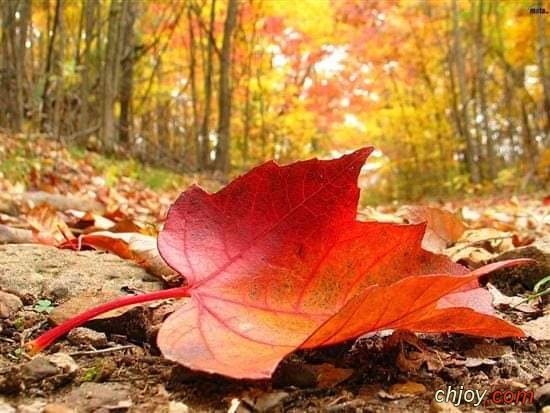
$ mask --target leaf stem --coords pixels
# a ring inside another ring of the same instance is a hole
[[[59,338],[67,333],[74,328],[79,326],[97,316],[118,308],[130,305],[172,298],[176,298],[191,297],[187,287],[177,287],[143,294],[123,297],[111,301],[92,308],[70,319],[47,331],[34,340],[28,343],[29,350],[34,353],[39,352],[46,348]]]

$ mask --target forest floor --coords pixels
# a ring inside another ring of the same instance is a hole
[[[162,358],[154,340],[160,323],[177,303],[139,305],[107,314],[74,331],[37,356],[28,354],[24,345],[49,327],[95,304],[117,296],[163,288],[171,277],[154,275],[155,267],[143,268],[139,260],[123,259],[109,252],[62,249],[54,247],[63,241],[60,226],[75,235],[106,229],[155,236],[170,204],[187,185],[196,179],[212,191],[222,184],[208,176],[179,176],[160,169],[143,169],[136,162],[111,160],[85,151],[63,149],[58,143],[37,136],[29,141],[2,134],[0,138],[0,412],[182,412],[193,411],[268,412],[289,411],[298,412],[409,411],[413,412],[534,411],[550,404],[550,299],[532,296],[535,283],[550,274],[550,203],[545,194],[508,198],[485,197],[481,199],[437,205],[457,212],[468,228],[457,231],[457,222],[436,212],[439,223],[431,225],[432,246],[472,269],[488,262],[520,257],[537,258],[538,265],[503,270],[482,281],[494,296],[493,304],[500,315],[525,329],[528,338],[495,340],[456,335],[377,334],[325,349],[294,352],[282,362],[271,380],[257,381],[237,380],[195,372]],[[464,401],[459,405],[434,402],[435,391],[449,387],[488,391],[483,403],[478,406]],[[358,218],[412,223],[418,218],[395,206],[362,209]],[[508,391],[537,391],[534,401],[505,406],[490,402],[490,393]]]

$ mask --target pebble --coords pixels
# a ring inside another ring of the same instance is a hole
[[[314,373],[304,365],[296,363],[289,363],[281,365],[274,375],[273,382],[274,387],[283,387],[294,386],[300,388],[309,388],[317,386],[317,379]]]
[[[72,390],[65,399],[66,405],[83,406],[82,413],[93,412],[101,408],[105,409],[109,407],[118,406],[119,410],[125,407],[120,405],[130,400],[129,393],[127,387],[117,383],[102,383],[84,382],[79,387]]]
[[[36,400],[30,404],[26,404],[18,405],[17,410],[18,413],[42,413],[46,404],[46,401],[42,400]]]
[[[79,366],[69,354],[61,352],[58,352],[51,355],[47,356],[47,360],[60,369],[65,373],[69,373],[70,374],[75,372],[78,370]]]
[[[45,406],[43,411],[41,412],[44,413],[76,413],[76,411],[75,410],[70,408],[65,405],[56,403],[52,403]]]
[[[38,381],[50,376],[56,375],[59,371],[57,366],[44,357],[38,356],[23,365],[22,370],[23,374],[28,378],[34,381]]]
[[[282,392],[265,393],[258,397],[254,407],[260,412],[268,412],[281,405],[283,401],[289,397],[289,393],[281,391]]]
[[[3,413],[16,413],[16,409],[9,404],[0,399],[0,412]]]
[[[461,413],[461,410],[459,409],[451,403],[447,402],[439,403],[434,400],[433,399],[430,405],[430,413]]]
[[[17,296],[0,290],[0,318],[9,318],[15,315],[23,306],[21,299]]]
[[[189,413],[190,411],[189,407],[184,403],[181,402],[171,401],[168,406],[168,413]]]
[[[95,330],[83,327],[78,327],[71,330],[67,335],[68,340],[72,343],[78,345],[90,345],[96,348],[104,348],[108,346],[108,342],[106,334]]]
[[[47,296],[50,297],[54,301],[58,301],[63,300],[69,297],[70,295],[69,290],[66,286],[61,284],[61,285],[54,284],[49,288],[51,289],[47,292]]]
[[[0,375],[0,394],[12,395],[20,393],[24,388],[23,380],[22,379],[19,366],[13,366],[4,370],[2,375]],[[0,399],[0,406],[2,402],[2,399]],[[1,408],[0,412],[2,412]]]
[[[547,383],[535,390],[534,397],[535,405],[540,409],[541,409],[545,406],[550,406],[550,383]]]

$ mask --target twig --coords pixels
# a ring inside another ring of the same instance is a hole
[[[75,352],[73,353],[69,353],[70,356],[78,356],[91,355],[102,354],[117,351],[129,349],[136,347],[132,345],[122,345],[124,346],[119,346],[102,349],[86,351]]]

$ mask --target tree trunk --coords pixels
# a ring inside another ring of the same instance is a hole
[[[82,100],[79,127],[80,131],[84,131],[90,127],[91,111],[92,107],[90,103],[90,99],[92,92],[91,88],[90,69],[93,65],[92,44],[94,35],[96,18],[97,7],[99,3],[95,0],[86,0],[83,7],[84,21],[83,23],[85,40],[84,45],[84,49],[81,60],[83,60],[81,76],[81,82]],[[86,139],[87,135],[81,138]]]
[[[483,30],[484,0],[479,0],[478,18],[476,36],[476,67],[478,86],[477,84],[477,89],[479,100],[479,109],[483,119],[482,121],[483,129],[486,139],[487,166],[488,176],[490,180],[496,179],[497,169],[492,130],[490,130],[489,124],[485,83],[486,72],[484,67],[485,49],[484,37]]]
[[[246,76],[245,93],[244,119],[243,138],[241,151],[242,155],[242,162],[244,167],[248,166],[250,151],[250,136],[252,121],[252,107],[252,99],[251,86],[253,74],[252,71],[254,57],[256,53],[255,47],[256,43],[256,24],[253,24],[251,36],[248,40],[245,39],[248,45],[248,55],[244,75]]]
[[[131,142],[133,121],[133,113],[132,109],[133,95],[133,80],[135,57],[135,46],[134,25],[136,18],[138,2],[129,1],[128,7],[123,26],[123,44],[122,60],[121,64],[122,68],[122,72],[120,86],[120,143],[127,144]]]
[[[198,169],[200,170],[208,168],[210,157],[210,147],[209,143],[210,133],[210,122],[211,112],[212,90],[213,62],[214,41],[215,41],[214,31],[216,0],[212,0],[210,12],[210,17],[207,36],[208,36],[208,44],[206,58],[206,62],[204,82],[204,106],[203,119],[198,143],[199,147]]]
[[[53,128],[52,132],[57,139],[62,139],[64,118],[61,113],[65,109],[64,100],[64,77],[63,71],[65,48],[65,33],[63,13],[64,13],[64,0],[58,0],[60,9],[55,12],[60,14],[59,15],[57,26],[58,31],[57,40],[57,45],[54,64],[55,87],[53,110]]]
[[[188,33],[189,37],[189,82],[191,90],[192,119],[191,130],[191,139],[195,147],[195,157],[197,170],[201,168],[200,162],[201,156],[201,143],[199,133],[198,97],[197,91],[196,68],[197,63],[196,54],[196,45],[194,24],[191,4],[187,4]]]
[[[115,121],[115,110],[116,91],[118,91],[118,85],[120,68],[121,46],[121,24],[124,20],[127,7],[128,0],[113,0],[110,7],[109,16],[109,24],[107,36],[107,44],[105,54],[105,59],[102,77],[101,104],[101,118],[100,137],[103,147],[106,152],[112,152],[116,145],[117,137]]]
[[[55,106],[59,106],[60,102],[56,102],[54,96],[57,89],[59,80],[56,75],[61,67],[59,46],[56,47],[56,40],[59,35],[61,27],[63,8],[63,0],[57,0],[55,6],[55,10],[51,32],[48,42],[45,71],[44,72],[44,85],[42,97],[42,105],[41,130],[47,132],[52,132],[58,128],[53,118],[53,114],[56,110]]]
[[[232,97],[230,80],[231,74],[231,55],[232,53],[231,42],[236,22],[236,18],[238,9],[238,0],[228,0],[228,8],[224,28],[220,67],[220,81],[218,107],[219,111],[218,126],[218,143],[216,149],[216,169],[226,174],[230,171],[230,124]]]
[[[546,71],[545,52],[546,43],[545,32],[545,26],[547,15],[539,13],[537,17],[538,40],[537,51],[537,58],[539,77],[541,80],[543,88],[543,108],[546,119],[546,125],[543,129],[547,141],[550,139],[550,74]],[[543,8],[543,0],[538,0],[538,7]]]
[[[471,179],[473,183],[480,183],[480,173],[475,142],[470,132],[470,122],[467,109],[468,105],[466,94],[466,87],[465,68],[462,44],[462,36],[458,18],[458,9],[457,0],[452,0],[452,13],[453,35],[453,54],[458,82],[459,97],[460,103],[460,113],[462,121],[462,132],[466,145],[466,160]]]
[[[1,4],[1,17],[2,23],[1,42],[1,50],[2,62],[0,66],[0,86],[5,95],[0,106],[0,124],[18,132],[22,130],[24,115],[25,84],[24,74],[25,68],[24,64],[28,26],[30,20],[31,4],[30,0],[23,0],[19,1],[6,1]],[[15,18],[17,13],[20,18]],[[3,115],[7,118],[2,119]]]

